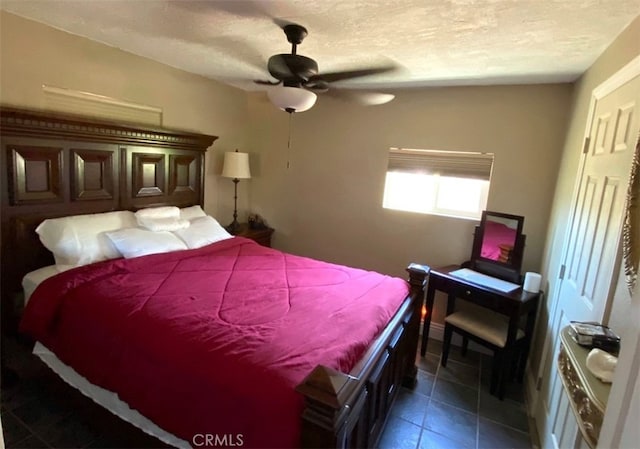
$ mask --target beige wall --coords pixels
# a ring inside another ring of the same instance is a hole
[[[244,147],[247,121],[247,107],[246,94],[242,91],[123,51],[81,38],[5,12],[0,11],[0,104],[39,109],[45,108],[42,86],[46,85],[93,93],[131,102],[158,107],[163,110],[163,126],[220,136],[207,154],[205,208],[224,222],[231,221],[233,188],[230,180],[219,177],[222,152]],[[246,210],[248,193],[241,190],[239,209]]]
[[[568,85],[528,85],[419,89],[397,92],[397,98],[386,106],[366,107],[325,96],[309,111],[291,116],[275,109],[262,94],[252,94],[249,101],[252,135],[249,146],[257,175],[252,181],[251,205],[276,228],[274,245],[291,252],[402,276],[407,263],[414,261],[436,266],[463,262],[470,256],[473,230],[477,222],[459,219],[386,210],[381,207],[388,150],[390,146],[494,152],[495,160],[488,209],[525,215],[526,246],[524,269],[539,271],[556,175],[568,117],[572,87]],[[287,151],[287,135],[290,118],[292,131],[291,148]],[[438,302],[434,317],[438,322],[441,308]],[[287,153],[291,164],[287,170]]]
[[[550,317],[559,270],[562,259],[562,250],[570,212],[571,201],[574,190],[581,153],[592,90],[607,79],[640,53],[640,15],[626,28],[576,83],[570,119],[563,151],[557,183],[554,196],[543,260],[543,289],[549,294],[540,312],[538,323],[547,323]],[[543,350],[543,342],[547,327],[539,325],[530,361],[533,371],[537,372]],[[616,304],[614,304],[614,315],[619,316],[621,304],[629,304],[629,294],[619,290],[616,294]],[[620,281],[618,285],[623,285]]]

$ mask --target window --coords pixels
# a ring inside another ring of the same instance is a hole
[[[486,207],[494,155],[490,153],[405,149],[390,148],[389,159],[385,185],[383,204],[384,208],[473,219],[480,219],[482,212]]]

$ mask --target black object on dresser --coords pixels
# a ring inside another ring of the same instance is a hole
[[[271,237],[274,231],[274,229],[268,227],[254,228],[250,227],[248,223],[241,223],[237,229],[232,232],[233,235],[248,238],[253,240],[262,245],[267,247],[271,247]]]

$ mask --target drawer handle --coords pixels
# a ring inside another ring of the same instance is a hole
[[[467,296],[471,295],[471,291],[469,290],[467,290],[466,293]]]

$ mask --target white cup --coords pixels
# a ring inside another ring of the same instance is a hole
[[[538,293],[540,289],[541,281],[541,276],[539,273],[531,272],[527,272],[524,279],[523,290],[529,292]]]

